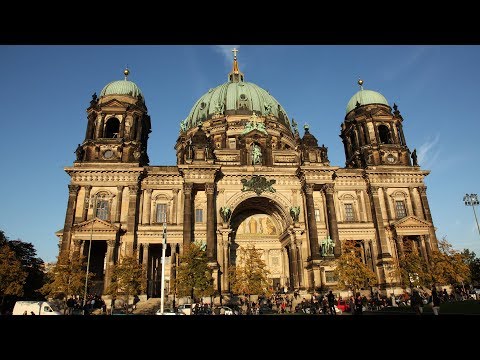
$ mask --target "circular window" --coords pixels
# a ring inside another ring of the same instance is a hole
[[[110,150],[106,150],[104,153],[104,158],[108,159],[112,158],[113,154],[113,151],[109,149]]]
[[[246,98],[247,98],[245,94],[241,94],[240,97],[241,100],[246,100]]]
[[[391,154],[390,153],[387,157],[387,161],[390,163],[394,163],[395,161],[395,157]]]
[[[204,109],[206,107],[206,103],[204,102],[203,101],[200,105],[200,109]]]

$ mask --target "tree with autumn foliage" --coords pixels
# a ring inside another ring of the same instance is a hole
[[[354,241],[347,241],[342,244],[342,255],[335,260],[336,266],[334,273],[338,280],[339,285],[352,290],[355,295],[358,289],[367,286],[371,286],[376,284],[377,280],[375,273],[365,264],[361,261],[360,248],[355,246]]]
[[[403,286],[405,289],[407,286],[411,289],[418,287],[429,286],[430,280],[427,264],[425,260],[419,253],[417,248],[413,246],[413,241],[406,241],[404,244],[404,256],[399,259],[400,274]]]
[[[467,265],[469,266],[470,270],[470,283],[474,286],[478,286],[480,283],[480,258],[476,257],[476,256],[475,252],[471,251],[468,249],[463,249],[462,254]]]
[[[444,238],[438,241],[438,251],[432,251],[430,262],[430,269],[429,274],[431,282],[435,284],[448,284],[452,285],[461,284],[470,280],[471,272],[465,255],[453,249],[451,244]]]
[[[86,266],[85,257],[78,252],[74,252],[71,256],[68,252],[61,252],[57,257],[57,263],[47,272],[47,282],[39,291],[46,296],[63,300],[66,310],[66,302],[69,297],[83,297],[85,288],[86,270]],[[95,273],[88,273],[88,281],[89,283]]]
[[[237,258],[236,265],[232,265],[229,269],[229,277],[231,289],[233,293],[250,295],[254,294],[259,295],[270,295],[270,284],[268,279],[269,271],[265,262],[261,257],[261,250],[255,248],[255,246],[249,246],[245,248],[241,247],[237,250]]]
[[[212,271],[208,266],[208,260],[206,252],[198,243],[191,243],[183,246],[183,252],[179,257],[179,264],[176,270],[176,277],[173,284],[179,296],[191,296],[192,300],[199,297],[206,296],[210,296],[214,294]]]
[[[107,294],[114,296],[121,294],[125,294],[127,305],[131,296],[135,296],[146,291],[147,281],[146,265],[138,263],[138,255],[136,250],[131,255],[127,255],[121,258],[120,262],[113,266],[111,282],[107,290]]]
[[[22,267],[22,263],[16,256],[15,252],[9,247],[7,241],[0,245],[0,295],[2,299],[0,305],[3,310],[4,301],[6,296],[22,296],[24,292],[24,285],[28,274]]]

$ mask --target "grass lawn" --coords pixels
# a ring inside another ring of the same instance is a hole
[[[440,314],[480,314],[480,301],[474,300],[469,300],[465,301],[451,302],[442,303],[440,307]],[[382,312],[401,313],[414,313],[413,309],[410,307],[390,307],[382,310]],[[425,305],[423,308],[423,314],[432,314],[433,311],[430,305]]]

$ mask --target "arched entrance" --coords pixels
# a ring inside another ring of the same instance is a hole
[[[236,265],[240,247],[241,248],[252,246],[261,251],[261,256],[270,272],[269,277],[271,286],[276,290],[290,285],[289,257],[285,250],[285,244],[289,237],[288,233],[284,230],[287,228],[289,217],[287,217],[283,208],[273,200],[267,197],[259,196],[253,196],[241,202],[234,210],[231,217],[230,226],[232,231],[229,255],[229,265]]]

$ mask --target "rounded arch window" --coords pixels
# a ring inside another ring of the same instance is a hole
[[[380,139],[380,142],[386,144],[391,144],[391,136],[389,128],[385,125],[384,126],[383,124],[378,126],[378,130]]]
[[[120,123],[120,122],[117,118],[113,117],[113,118],[108,119],[105,128],[105,138],[117,138],[119,133]]]

